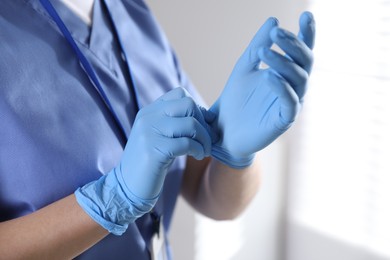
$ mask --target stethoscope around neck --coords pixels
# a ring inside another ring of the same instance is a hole
[[[71,35],[71,34],[66,26],[49,0],[39,0],[42,5],[57,25],[61,32],[72,48],[76,55],[79,60],[81,66],[84,71],[87,75],[89,79],[105,105],[111,114],[116,124],[120,131],[121,135],[123,139],[121,140],[127,141],[127,135],[125,129],[122,124],[103,88],[92,65],[91,64],[82,52]],[[139,110],[139,104],[137,96],[137,92],[130,72],[130,78],[134,101],[135,108],[137,113]],[[123,47],[121,52],[124,52]]]

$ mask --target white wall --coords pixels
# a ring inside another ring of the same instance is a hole
[[[278,0],[272,1],[256,0],[241,0],[237,1],[219,0],[189,0],[150,0],[149,4],[166,32],[181,61],[183,66],[207,102],[211,104],[217,97],[224,85],[236,60],[245,48],[256,31],[269,16],[275,16],[280,20],[281,26],[296,32],[298,27],[299,14],[305,9],[305,0]],[[263,159],[263,184],[262,189],[249,208],[237,221],[220,223],[210,222],[197,215],[181,200],[177,207],[171,232],[171,242],[176,259],[218,259],[255,259],[276,260],[283,259],[285,195],[285,176],[287,167],[285,157],[285,143],[282,139],[263,151],[261,155]],[[215,249],[220,250],[218,258],[213,255]],[[221,243],[222,238],[227,238],[227,242]],[[214,239],[209,243],[210,238]]]

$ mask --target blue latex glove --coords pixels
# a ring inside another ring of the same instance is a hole
[[[301,108],[306,89],[308,78],[313,62],[312,51],[315,33],[315,24],[311,13],[306,12],[301,15],[300,22],[300,32],[297,36],[278,27],[278,21],[274,18],[269,18],[257,33],[248,47],[238,61],[221,95],[210,110],[218,116],[213,126],[222,138],[212,147],[212,155],[225,164],[234,168],[243,168],[250,165],[256,152],[264,148],[287,130],[294,121]],[[284,56],[270,49],[274,42],[287,54]],[[260,61],[269,65],[269,69],[259,69]]]
[[[119,235],[123,233],[129,224],[152,209],[160,194],[168,168],[177,156],[190,155],[197,159],[202,159],[211,154],[212,137],[216,138],[210,131],[208,123],[214,120],[213,114],[198,106],[184,89],[178,88],[162,96],[156,101],[140,110],[136,117],[135,121],[121,160],[120,164],[107,174],[96,181],[92,182],[77,190],[75,194],[79,203],[86,212],[97,222],[112,233]]]

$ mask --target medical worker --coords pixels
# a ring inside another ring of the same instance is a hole
[[[257,192],[260,180],[259,164],[256,152],[266,147],[290,127],[301,109],[313,60],[311,51],[314,41],[315,26],[311,13],[304,12],[300,19],[300,31],[297,36],[279,27],[276,18],[269,18],[261,27],[239,59],[219,98],[208,110],[183,71],[166,38],[143,0],[1,0],[0,8],[0,259],[172,259],[166,234],[169,227],[176,199],[179,193],[200,213],[217,220],[232,219],[242,212]],[[281,55],[270,48],[272,44],[278,45],[286,54]],[[267,63],[269,69],[259,69],[260,62]]]

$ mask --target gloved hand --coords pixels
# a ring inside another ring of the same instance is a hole
[[[294,121],[301,108],[306,89],[308,78],[313,62],[312,51],[315,33],[315,24],[311,13],[305,11],[300,18],[300,31],[297,37],[293,34],[278,27],[278,21],[274,18],[269,18],[257,33],[248,47],[238,61],[221,95],[210,110],[218,116],[212,126],[218,131],[221,138],[212,148],[212,155],[225,164],[234,168],[244,168],[251,164],[255,153],[268,145],[287,130]],[[287,54],[284,56],[270,49],[274,42]],[[258,69],[261,61],[268,65],[269,69]]]
[[[216,138],[210,131],[208,123],[215,119],[213,114],[204,109],[197,106],[187,92],[180,87],[167,93],[151,104],[140,110],[137,115],[120,163],[109,173],[98,180],[88,184],[76,191],[76,198],[84,210],[97,222],[112,233],[119,235],[125,231],[129,223],[151,210],[159,197],[168,168],[176,157],[182,155],[190,155],[197,159],[202,159],[211,154],[212,137]]]

